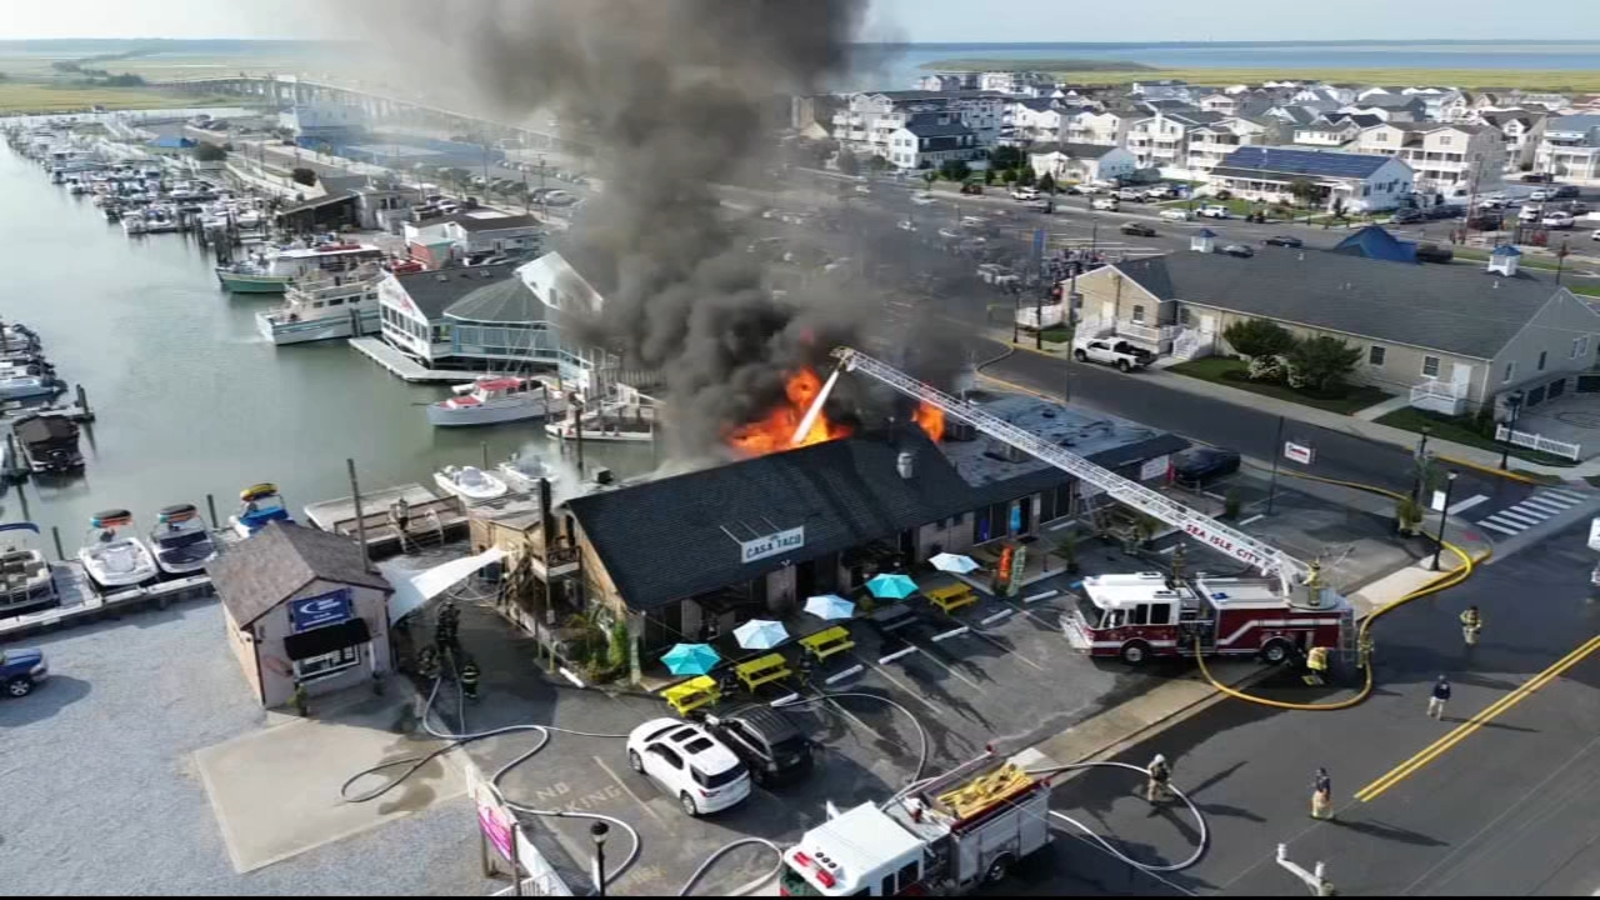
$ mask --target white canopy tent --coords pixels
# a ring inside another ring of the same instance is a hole
[[[395,589],[388,602],[388,621],[393,624],[424,605],[430,600],[489,564],[497,562],[504,558],[505,552],[498,548],[491,548],[481,554],[448,562],[430,569],[419,571],[406,568],[394,560],[379,563],[378,567]]]

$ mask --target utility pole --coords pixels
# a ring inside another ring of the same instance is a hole
[[[1272,458],[1273,462],[1266,515],[1271,516],[1273,512],[1276,482],[1280,457],[1283,451],[1283,431],[1286,417],[1280,415],[1274,444],[1272,448]]]
[[[362,506],[362,499],[353,458],[347,458],[347,469],[352,492],[353,507],[356,521],[357,537],[362,559],[363,571],[370,572],[371,568],[364,514]]]
[[[1447,522],[1447,517],[1454,485],[1459,474],[1455,469],[1447,473],[1446,486],[1443,505],[1440,510],[1440,516],[1438,532],[1436,540],[1436,550],[1431,567],[1433,571],[1440,571],[1440,559],[1444,543],[1443,539]]]

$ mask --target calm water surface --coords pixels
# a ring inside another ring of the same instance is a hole
[[[84,385],[99,419],[84,429],[85,474],[79,478],[31,482],[0,493],[0,517],[9,522],[30,518],[45,527],[59,525],[68,555],[74,553],[93,511],[127,507],[147,529],[159,507],[183,501],[203,505],[206,493],[215,493],[221,517],[232,513],[239,489],[259,481],[278,482],[297,518],[307,502],[349,495],[344,459],[354,456],[364,489],[415,481],[432,486],[432,472],[446,464],[479,464],[483,440],[496,464],[521,447],[556,452],[532,422],[465,430],[434,430],[419,405],[447,396],[447,386],[407,386],[340,341],[276,348],[255,332],[254,312],[281,303],[281,297],[233,297],[218,289],[210,258],[184,235],[154,235],[130,240],[84,197],[72,197],[37,165],[0,146],[0,316],[35,328],[60,378]],[[585,447],[587,465],[608,465],[620,475],[647,470],[654,464],[650,445]]]

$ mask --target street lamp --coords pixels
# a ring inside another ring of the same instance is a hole
[[[1440,511],[1440,520],[1436,542],[1436,552],[1432,562],[1432,571],[1440,571],[1440,558],[1444,544],[1443,540],[1446,524],[1446,520],[1454,485],[1459,473],[1452,469],[1447,475],[1444,503]]]
[[[1424,424],[1420,430],[1421,435],[1416,454],[1415,464],[1416,468],[1411,496],[1413,502],[1418,502],[1420,495],[1424,471],[1423,468],[1426,461],[1426,447],[1431,431],[1431,426]]]
[[[1508,460],[1512,437],[1514,433],[1515,425],[1518,420],[1523,399],[1523,390],[1518,390],[1507,396],[1506,401],[1508,412],[1508,417],[1506,423],[1507,432],[1500,463],[1500,468],[1505,471],[1508,467]]]
[[[606,823],[598,821],[591,825],[590,833],[595,849],[595,871],[594,880],[598,897],[606,897],[606,887],[604,847],[609,831],[609,827]]]

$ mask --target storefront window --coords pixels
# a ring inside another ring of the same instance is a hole
[[[324,677],[354,666],[359,662],[359,647],[351,646],[327,654],[306,658],[295,662],[294,667],[297,680],[309,680]]]

